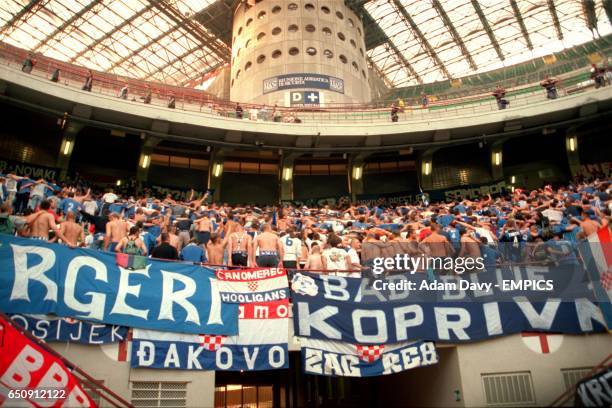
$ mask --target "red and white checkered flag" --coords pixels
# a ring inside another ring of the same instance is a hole
[[[220,335],[199,335],[200,344],[210,351],[215,351],[219,349],[222,345],[223,341],[225,340],[226,336]]]
[[[380,358],[384,350],[384,345],[376,345],[368,346],[356,345],[357,353],[360,359],[368,363],[372,363]]]
[[[258,287],[258,282],[256,281],[250,281],[249,283],[248,281],[248,286],[249,290],[253,292],[257,291]]]
[[[604,290],[608,291],[612,290],[612,272],[609,271],[604,273],[601,276],[601,284],[604,289]]]

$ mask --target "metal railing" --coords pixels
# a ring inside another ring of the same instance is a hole
[[[219,99],[207,92],[189,88],[185,88],[120,76],[108,73],[94,72],[91,93],[98,94],[108,97],[119,97],[120,89],[127,85],[129,90],[127,99],[135,103],[144,103],[145,96],[150,90],[151,96],[150,105],[160,108],[169,109],[167,105],[172,96],[176,100],[174,109],[225,117],[236,120],[235,102]],[[296,117],[301,122],[327,124],[377,123],[391,122],[390,106],[394,101],[381,101],[369,104],[328,104],[324,107],[306,108],[292,108],[240,103],[243,109],[243,120],[256,117],[258,121],[294,123]],[[498,111],[497,102],[491,94],[477,90],[475,94],[456,98],[432,100],[426,108],[419,105],[405,106],[398,114],[399,122],[408,121],[412,122],[438,120],[451,117],[475,115]],[[57,84],[77,89],[82,89],[89,69],[36,55],[37,62],[29,75],[50,79],[55,69],[60,69],[60,78]],[[506,98],[510,103],[508,110],[546,101],[545,91],[536,83],[531,83],[508,89]],[[25,51],[0,42],[0,64],[16,69],[21,69],[22,63],[29,54]],[[576,82],[577,78],[585,78],[586,68],[563,75],[561,79]],[[575,89],[583,90],[591,86],[588,80],[576,85]],[[559,96],[567,95],[567,89],[559,85]],[[257,109],[257,114],[249,111]]]
[[[133,405],[104,385],[103,382],[98,381],[77,365],[52,348],[44,341],[36,337],[29,331],[13,320],[7,315],[0,313],[0,319],[2,319],[12,326],[28,339],[36,344],[48,353],[60,360],[81,383],[88,386],[85,392],[89,391],[90,397],[96,394],[108,404],[113,407],[122,408],[132,408]]]

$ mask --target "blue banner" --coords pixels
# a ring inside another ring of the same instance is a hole
[[[450,201],[482,197],[490,194],[493,196],[506,192],[506,186],[505,181],[501,180],[489,183],[473,184],[444,189],[428,190],[424,192],[429,202]],[[407,203],[412,203],[419,202],[422,198],[423,192],[416,190],[390,193],[372,194],[357,194],[357,204],[370,206],[381,205],[404,205]]]
[[[8,313],[48,314],[132,327],[187,333],[204,333],[230,335],[237,333],[238,305],[223,303],[220,297],[214,270],[187,264],[149,260],[144,269],[132,270],[117,266],[114,254],[85,249],[72,249],[61,245],[1,235],[0,243],[0,311]]]
[[[85,344],[103,344],[121,342],[126,339],[128,331],[127,327],[122,326],[98,324],[67,318],[56,318],[45,316],[30,316],[15,314],[10,316],[11,319],[38,338],[47,342],[73,342]]]
[[[231,371],[250,370],[264,370],[288,368],[288,347],[289,301],[285,300],[265,303],[249,303],[240,305],[239,334],[234,336],[203,335],[171,333],[137,329],[133,330],[132,356],[131,361],[132,367],[167,369],[202,370],[226,370]]]
[[[303,365],[305,373],[330,376],[364,377],[384,375],[396,373],[410,369],[435,364],[439,359],[434,343],[422,341],[380,345],[355,345],[342,342],[321,340],[306,338],[299,338]]]
[[[263,93],[266,94],[272,92],[289,89],[296,89],[300,88],[305,89],[320,89],[333,91],[343,94],[344,92],[344,80],[340,78],[325,75],[308,73],[294,73],[292,74],[284,74],[269,78],[263,79]]]
[[[575,275],[568,280],[568,268],[539,268],[535,270],[516,267],[506,271],[506,280],[502,270],[483,271],[465,276],[450,276],[446,280],[428,281],[425,273],[402,274],[380,279],[362,279],[313,274],[297,274],[292,281],[294,324],[296,336],[341,341],[356,344],[376,344],[395,343],[410,340],[437,340],[453,342],[469,341],[528,331],[567,333],[581,333],[606,331],[606,324],[598,305],[591,298],[588,280],[583,280],[584,273],[573,267]]]
[[[231,371],[250,370],[267,370],[288,368],[287,356],[288,356],[287,344],[265,345],[222,345],[215,349],[203,341],[199,343],[191,343],[179,341],[142,340],[134,339],[132,343],[132,356],[131,363],[132,367],[165,369],[202,370],[224,370]]]

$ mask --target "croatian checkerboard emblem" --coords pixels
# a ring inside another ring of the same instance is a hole
[[[607,291],[611,291],[612,289],[612,271],[604,272],[601,276],[601,283],[603,288]]]
[[[203,347],[209,351],[217,351],[222,345],[226,337],[221,335],[200,335],[199,337],[200,343]]]
[[[248,286],[249,290],[253,292],[257,291],[258,287],[258,282],[256,281],[250,281],[249,283],[248,281]]]
[[[384,345],[372,345],[370,346],[356,345],[357,353],[360,359],[368,363],[372,363],[380,358],[384,350]]]

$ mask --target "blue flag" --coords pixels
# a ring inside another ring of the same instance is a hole
[[[237,334],[238,305],[222,302],[217,286],[216,274],[212,269],[174,262],[150,261],[144,269],[132,270],[118,266],[113,254],[84,249],[72,249],[61,245],[2,235],[0,241],[0,311],[8,313],[47,314],[131,327],[186,333],[204,333],[224,335]]]

